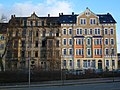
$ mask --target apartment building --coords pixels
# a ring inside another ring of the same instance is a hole
[[[6,38],[7,34],[6,31],[7,33],[7,27],[8,23],[0,23],[0,72],[2,67],[5,71],[5,54],[6,42],[7,36]]]
[[[110,70],[117,69],[118,65],[117,53],[116,26],[116,22],[112,16],[112,15],[108,13],[106,14],[96,14],[92,12],[89,8],[85,8],[87,9],[83,12],[79,14],[74,14],[74,11],[72,14],[68,15],[63,15],[65,14],[61,13],[60,12],[58,17],[51,17],[49,13],[47,17],[38,17],[34,12],[31,16],[27,17],[17,17],[13,14],[9,22],[8,33],[8,37],[11,42],[7,51],[6,59],[7,65],[6,63],[7,68],[24,68],[28,67],[28,62],[30,59],[31,68],[36,69],[43,70],[64,69],[73,70],[73,69],[77,70],[84,69],[101,69],[105,70],[108,69]]]

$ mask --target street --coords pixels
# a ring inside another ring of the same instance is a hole
[[[120,82],[115,82],[111,83],[101,83],[87,84],[73,85],[59,86],[54,86],[40,87],[32,87],[18,88],[8,88],[0,89],[1,90],[120,90]]]

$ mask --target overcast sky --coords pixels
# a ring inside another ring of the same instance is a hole
[[[8,17],[8,19],[10,18],[11,14],[15,14],[17,16],[30,16],[34,11],[39,16],[48,16],[46,15],[51,14],[51,16],[58,16],[59,14],[59,13],[63,12],[65,14],[71,14],[72,12],[76,12],[74,13],[79,14],[83,12],[86,8],[87,7],[89,7],[93,13],[94,12],[96,14],[102,14],[111,13],[114,18],[117,22],[117,38],[118,52],[120,52],[120,0],[0,0],[0,17],[3,14]]]

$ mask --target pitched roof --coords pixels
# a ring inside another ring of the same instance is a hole
[[[116,23],[116,22],[112,16],[112,15],[108,13],[107,14],[103,14],[99,15],[101,14],[96,15],[100,17],[99,18],[100,24],[111,23]]]

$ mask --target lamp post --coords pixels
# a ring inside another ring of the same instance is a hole
[[[28,65],[29,69],[29,79],[28,77],[29,81],[28,79],[29,83],[29,88],[30,86],[30,76],[31,78],[30,71],[30,56],[28,57],[28,61],[29,67]]]

